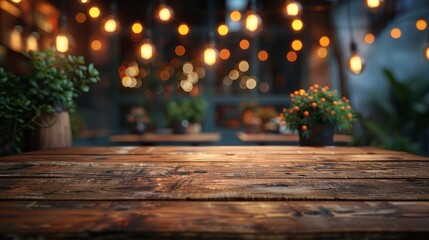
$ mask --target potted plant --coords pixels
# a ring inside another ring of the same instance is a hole
[[[140,106],[135,106],[130,109],[130,110],[126,117],[126,120],[129,126],[131,133],[136,134],[141,134],[145,132],[150,122],[150,118],[144,108]]]
[[[167,106],[167,116],[169,120],[170,124],[173,128],[175,133],[188,133],[193,134],[201,132],[201,123],[205,116],[208,105],[207,101],[201,97],[193,97],[179,102],[171,101]]]
[[[7,112],[1,112],[1,129],[6,128],[4,123],[8,121],[8,116],[12,115],[16,116],[16,120],[5,125],[16,125],[16,131],[13,131],[9,140],[5,139],[2,143],[3,147],[12,144],[17,150],[23,147],[27,150],[34,150],[52,147],[71,145],[71,132],[69,116],[69,111],[74,111],[75,107],[74,99],[84,92],[88,92],[90,88],[90,84],[96,83],[100,80],[98,70],[91,64],[86,65],[84,57],[58,53],[53,49],[47,49],[43,51],[31,51],[25,54],[29,60],[25,62],[26,74],[19,75],[10,73],[3,73],[2,80],[6,85],[2,86],[1,99],[7,99],[6,103],[2,104],[3,108]],[[16,140],[26,137],[24,141],[17,142]]]
[[[342,131],[352,127],[352,123],[354,116],[349,101],[345,96],[341,98],[336,90],[331,90],[326,86],[321,88],[316,84],[307,90],[301,89],[290,94],[290,107],[284,109],[280,116],[286,126],[290,129],[299,130],[300,144],[305,145],[320,146],[333,144],[333,138],[335,127]]]

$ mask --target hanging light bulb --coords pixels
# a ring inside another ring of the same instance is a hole
[[[375,9],[381,6],[382,3],[383,5],[384,0],[364,0],[364,3],[367,8],[371,9]]]
[[[302,5],[298,1],[292,0],[288,0],[287,2],[286,0],[285,6],[283,10],[286,17],[293,18],[299,18],[302,14]]]
[[[361,73],[365,67],[364,60],[359,54],[358,52],[356,43],[352,42],[351,45],[351,56],[348,58],[347,63],[348,68],[352,73],[357,75]]]
[[[210,66],[214,65],[216,63],[218,55],[219,55],[218,51],[215,46],[214,37],[214,33],[212,32],[209,33],[209,38],[208,40],[209,42],[206,47],[203,54],[204,63]]]
[[[257,32],[261,29],[262,21],[259,15],[252,11],[249,11],[246,18],[245,26],[248,31],[252,33],[256,33]]]
[[[55,40],[56,46],[56,50],[63,53],[67,52],[69,48],[69,42],[68,38],[64,32],[60,33],[56,36],[56,42]]]
[[[119,23],[116,18],[112,15],[108,17],[107,17],[104,23],[103,30],[108,33],[112,33],[116,32],[119,26]]]
[[[429,61],[429,37],[428,35],[427,43],[425,48],[424,53],[425,58]]]
[[[69,47],[69,40],[65,30],[66,26],[66,23],[67,19],[64,13],[65,6],[64,4],[64,0],[63,0],[62,13],[60,20],[60,31],[56,37],[55,42],[56,51],[64,53],[68,51]]]
[[[262,27],[262,21],[260,17],[256,12],[256,0],[251,0],[250,5],[250,9],[251,10],[247,11],[247,15],[245,21],[245,28],[252,34],[254,34],[260,31]]]
[[[169,22],[174,18],[174,13],[173,9],[164,3],[164,1],[161,1],[161,3],[158,8],[156,12],[156,17],[158,20],[159,21],[164,23]]]
[[[204,61],[207,65],[211,66],[215,64],[217,59],[218,53],[217,49],[213,46],[208,46],[204,51]]]
[[[150,38],[148,38],[141,44],[140,49],[140,53],[141,57],[145,60],[148,60],[152,58],[154,54],[155,50],[155,48]]]
[[[39,40],[40,34],[37,32],[33,32],[27,37],[26,44],[26,50],[29,51],[38,51],[39,49],[38,42],[38,38]]]

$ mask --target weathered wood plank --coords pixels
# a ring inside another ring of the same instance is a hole
[[[98,155],[121,154],[138,154],[176,154],[180,153],[193,154],[205,153],[240,154],[249,154],[258,155],[277,154],[281,155],[296,154],[312,155],[317,154],[321,155],[364,154],[384,154],[397,155],[406,154],[405,152],[395,151],[374,147],[313,147],[291,146],[196,146],[169,146],[147,147],[139,147],[126,146],[122,147],[81,147],[55,148],[39,151],[22,153],[24,154],[35,155],[50,155],[54,154],[63,155],[74,154],[78,153],[82,155]]]
[[[344,179],[395,179],[402,178],[409,179],[414,178],[429,179],[429,161],[421,161],[413,162],[409,161],[397,162],[323,162],[315,161],[267,162],[204,162],[149,162],[151,161],[126,163],[112,162],[64,162],[58,161],[0,162],[0,177],[53,178],[135,178],[139,177],[162,178],[174,176],[183,176],[209,178],[234,178],[267,179],[319,178]]]
[[[306,200],[310,199],[317,200],[429,200],[429,179],[391,179],[387,180],[373,179],[235,179],[225,179],[191,178],[184,176],[172,176],[168,178],[108,178],[2,178],[0,185],[0,199],[5,200],[102,200],[217,200]]]
[[[47,155],[37,154],[33,155],[25,154],[21,154],[0,158],[0,162],[13,161],[22,161],[26,162],[31,161],[35,162],[40,161],[53,161],[76,162],[118,162],[122,163],[127,162],[188,162],[243,162],[268,163],[291,162],[311,161],[320,162],[383,162],[406,161],[429,161],[429,158],[408,154],[402,154],[398,155],[386,154],[381,155],[377,154],[363,154],[335,155],[325,154],[317,155],[289,154],[285,155],[277,154],[258,155],[250,153],[240,154],[233,153],[227,154],[217,153],[203,153],[187,154],[183,153],[169,154],[156,154],[134,155],[121,154],[105,155],[98,154],[92,155],[79,155],[78,151],[73,154],[65,155]]]
[[[299,141],[299,135],[297,134],[283,134],[251,133],[239,132],[235,135],[240,141],[250,143],[282,143],[293,142],[298,143]],[[335,134],[333,139],[334,143],[352,143],[353,139],[353,136],[341,134]]]
[[[429,202],[380,202],[376,201],[362,202],[349,201],[345,202],[317,201],[297,202],[293,201],[279,202],[195,202],[173,201],[156,202],[122,201],[113,202],[97,201],[0,201],[0,234],[23,234],[27,233],[44,234],[60,233],[74,235],[84,234],[121,233],[173,233],[177,234],[196,233],[217,234],[222,233],[232,237],[238,234],[259,234],[270,236],[307,233],[314,237],[328,233],[347,233],[351,234],[374,233],[429,233]]]
[[[159,134],[153,133],[137,134],[115,135],[110,136],[109,140],[112,142],[139,143],[163,143],[168,142],[191,143],[205,143],[216,142],[221,139],[221,134],[217,133],[211,133],[203,132],[205,133],[193,134]]]

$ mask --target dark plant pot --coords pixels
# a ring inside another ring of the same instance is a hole
[[[143,123],[135,123],[130,125],[129,129],[132,134],[143,134],[146,130],[146,125]]]
[[[300,129],[299,133],[300,139],[299,137],[299,142],[301,146],[333,146],[334,127],[335,126],[330,123],[318,123],[314,125],[308,130],[312,132],[310,132],[310,137],[306,138],[302,136],[302,132]]]
[[[179,123],[175,123],[173,127],[173,132],[176,134],[185,134],[187,129],[189,125],[189,122],[186,120],[184,120]]]

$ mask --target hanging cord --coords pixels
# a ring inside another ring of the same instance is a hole
[[[61,10],[60,23],[60,27],[64,28],[66,25],[67,17],[66,19],[65,11],[66,7],[65,9],[65,0],[62,0],[61,5]]]
[[[350,36],[350,47],[352,52],[357,50],[357,46],[354,40],[353,29],[352,20],[351,11],[351,7],[352,1],[349,1],[347,7],[346,12],[348,20],[348,24]]]

